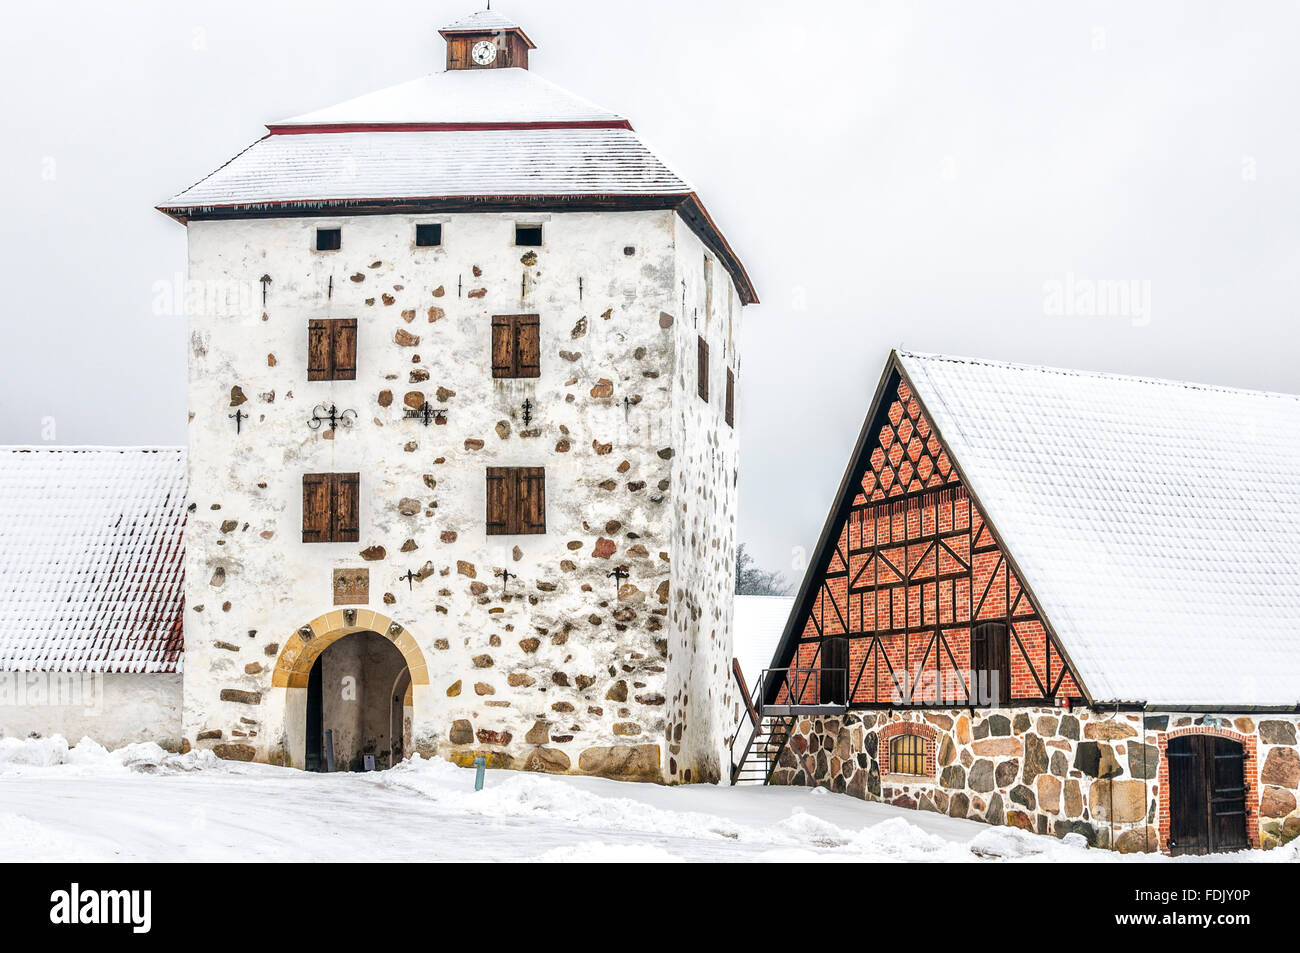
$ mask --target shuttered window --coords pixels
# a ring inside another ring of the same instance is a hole
[[[545,468],[489,468],[487,472],[487,504],[486,527],[488,536],[519,535],[537,535],[546,533]]]
[[[304,474],[303,479],[303,543],[346,542],[359,542],[359,473],[343,473],[339,474]]]
[[[974,627],[971,636],[971,652],[974,681],[972,688],[973,700],[980,705],[996,706],[1009,704],[1011,699],[1010,638],[1007,624],[1000,622],[987,622]]]
[[[538,314],[528,315],[499,315],[492,318],[492,360],[493,378],[540,378],[540,322]]]
[[[735,375],[729,367],[727,370],[725,404],[725,421],[728,426],[734,428]]]
[[[697,346],[697,388],[699,397],[707,403],[709,399],[709,346],[702,336],[699,336]]]
[[[308,345],[308,381],[356,380],[357,319],[316,319],[309,322]]]

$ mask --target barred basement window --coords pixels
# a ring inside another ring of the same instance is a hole
[[[359,473],[334,473],[330,474],[303,474],[302,534],[304,543],[359,542]]]
[[[436,247],[442,244],[442,224],[417,224],[416,229],[416,247]]]
[[[543,245],[543,227],[539,225],[516,225],[515,242],[517,246],[537,247]]]
[[[540,320],[538,315],[498,315],[492,317],[492,376],[497,379],[526,378],[540,378]]]
[[[316,251],[336,251],[341,249],[341,228],[323,228],[316,231]]]
[[[489,468],[487,472],[486,531],[488,536],[523,535],[538,535],[546,533],[545,507],[545,468]]]
[[[901,734],[891,740],[889,752],[889,771],[894,774],[917,775],[925,775],[925,738],[915,734]]]
[[[308,343],[308,381],[356,380],[357,319],[317,319],[309,322]]]

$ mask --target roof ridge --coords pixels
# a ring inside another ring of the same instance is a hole
[[[900,358],[908,358],[924,361],[933,361],[1025,371],[1032,371],[1063,376],[1144,383],[1207,392],[1256,396],[1300,401],[1300,394],[1252,389],[1169,378],[1162,378],[1103,371],[1069,368],[936,353],[911,351],[900,348],[897,352]]]

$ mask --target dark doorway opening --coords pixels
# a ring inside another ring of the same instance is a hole
[[[1248,847],[1245,798],[1244,749],[1240,742],[1211,735],[1186,735],[1171,739],[1168,744],[1170,825],[1169,846],[1171,854],[1203,854],[1244,849]]]
[[[847,705],[847,674],[849,655],[848,640],[844,638],[829,638],[824,640],[821,653],[820,704]]]
[[[1002,622],[987,622],[975,626],[971,635],[971,654],[973,673],[972,693],[974,702],[981,706],[1004,706],[1011,702],[1010,636],[1007,624]]]
[[[307,685],[305,765],[307,770],[329,771],[325,739],[329,731],[336,771],[385,770],[405,758],[410,722],[410,672],[404,657],[388,638],[373,632],[360,632],[340,638],[321,653],[312,667]]]

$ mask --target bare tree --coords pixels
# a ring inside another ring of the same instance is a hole
[[[765,570],[757,566],[747,550],[745,544],[738,545],[736,567],[736,594],[749,595],[785,596],[793,594],[794,586],[779,572]]]

